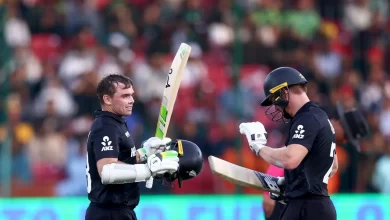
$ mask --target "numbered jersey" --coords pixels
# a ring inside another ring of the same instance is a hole
[[[87,148],[87,158],[86,171],[88,198],[93,203],[110,206],[116,206],[120,205],[127,206],[134,206],[138,205],[139,199],[139,189],[137,183],[121,184],[111,184],[105,185],[101,183],[101,179],[97,167],[97,161],[104,158],[118,158],[119,161],[129,164],[136,164],[136,148],[127,128],[126,121],[121,117],[109,112],[103,111],[96,111],[96,118],[91,127],[91,130],[88,137]]]
[[[334,156],[336,154],[335,133],[334,129],[326,113],[313,102],[308,102],[299,110],[290,123],[288,138],[285,143],[287,147],[292,144],[298,144],[303,146],[308,149],[308,153],[304,159],[298,167],[292,170],[285,170],[286,186],[286,198],[290,199],[305,196],[315,195],[324,196],[328,196],[327,184],[332,168]]]

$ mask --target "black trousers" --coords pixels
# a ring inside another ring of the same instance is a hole
[[[286,205],[285,205],[281,203],[276,201],[275,204],[275,206],[271,215],[270,216],[265,218],[267,220],[280,220],[280,217]]]
[[[285,207],[283,211],[280,219],[283,220],[337,220],[336,211],[333,203],[329,197],[316,197],[314,198],[310,198],[298,199],[290,200]]]
[[[135,213],[133,209],[133,207],[104,207],[90,204],[86,211],[85,220],[137,220],[136,214]]]

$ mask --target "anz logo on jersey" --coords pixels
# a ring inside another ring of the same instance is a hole
[[[295,134],[293,135],[292,139],[302,139],[304,138],[304,134],[305,130],[302,128],[304,128],[303,125],[298,125],[297,128],[297,130],[295,130]]]
[[[103,138],[103,142],[100,143],[103,145],[103,146],[101,150],[102,151],[111,151],[113,150],[113,146],[111,146],[112,142],[113,141],[110,141],[108,136],[104,136]]]

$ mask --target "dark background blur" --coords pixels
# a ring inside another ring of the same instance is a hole
[[[1,192],[3,196],[86,196],[85,169],[85,142],[93,117],[93,112],[100,108],[95,92],[98,81],[107,74],[120,73],[129,76],[135,82],[136,102],[133,115],[127,118],[130,131],[137,145],[154,134],[167,72],[180,43],[185,42],[192,46],[192,51],[177,99],[168,137],[192,140],[200,146],[205,157],[213,155],[250,168],[265,172],[268,166],[267,162],[255,157],[238,131],[238,124],[242,121],[258,120],[264,123],[269,134],[269,146],[283,146],[285,126],[269,121],[259,103],[264,96],[262,88],[264,77],[270,70],[282,66],[298,68],[309,81],[308,92],[311,99],[318,102],[334,117],[332,110],[336,102],[341,101],[346,109],[357,107],[363,111],[369,122],[371,131],[370,136],[361,142],[362,154],[347,144],[337,148],[340,167],[337,175],[330,180],[329,189],[332,193],[390,193],[390,178],[386,171],[390,169],[390,77],[390,26],[389,1],[385,0],[90,0],[0,0],[0,168]],[[258,194],[257,190],[237,187],[211,175],[206,159],[203,170],[197,178],[185,182],[183,189],[162,187],[155,183],[153,190],[142,189],[143,193],[162,194],[229,194],[233,193]]]

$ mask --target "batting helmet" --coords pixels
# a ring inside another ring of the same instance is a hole
[[[177,179],[178,179],[179,186],[181,189],[182,181],[187,180],[195,177],[201,172],[203,164],[203,156],[201,151],[199,147],[194,143],[190,141],[177,139],[177,140],[172,142],[168,147],[169,150],[174,150],[178,152],[179,156],[179,167],[177,171],[173,174],[169,173],[165,173],[161,178],[172,185],[171,183]]]
[[[288,88],[291,86],[301,84],[305,84],[308,82],[305,78],[300,72],[293,68],[289,67],[280,67],[270,72],[266,77],[264,83],[264,92],[266,97],[261,103],[262,106],[269,106],[266,112],[267,116],[273,121],[277,121],[281,120],[285,121],[284,118],[290,118],[290,116],[285,112],[285,108],[288,104],[288,99],[284,98],[282,91],[286,90],[288,96]],[[276,108],[272,112],[271,107],[274,106],[278,106],[283,112],[278,111]],[[279,119],[275,117],[279,115]]]

